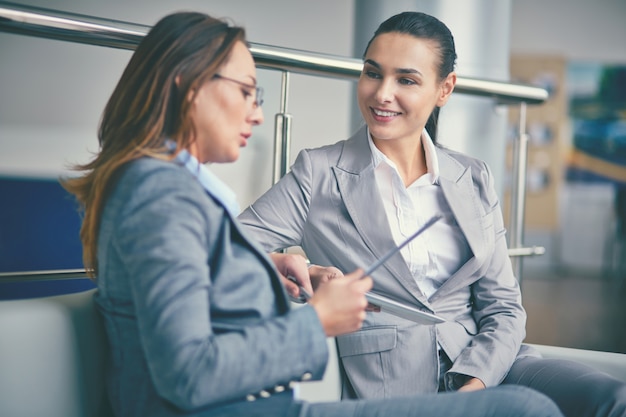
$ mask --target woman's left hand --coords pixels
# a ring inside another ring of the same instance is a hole
[[[467,392],[481,390],[486,388],[485,384],[479,379],[477,378],[470,378],[466,383],[457,390],[460,392]]]
[[[306,260],[302,255],[297,254],[271,253],[269,255],[276,267],[281,277],[284,286],[288,294],[295,298],[299,298],[301,296],[299,286],[303,287],[309,294],[313,293],[311,282],[309,275],[308,266]]]
[[[325,267],[317,265],[309,265],[309,273],[311,284],[315,290],[321,283],[327,282],[334,279],[343,277],[344,275],[340,269],[331,266]]]

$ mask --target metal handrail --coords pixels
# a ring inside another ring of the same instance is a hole
[[[7,282],[41,281],[46,280],[75,279],[89,278],[85,269],[60,269],[58,270],[42,270],[30,271],[8,272],[4,272],[0,273],[0,283]]]
[[[90,16],[0,1],[0,32],[12,33],[30,36],[129,50],[133,50],[150,30],[150,26],[121,21]],[[277,115],[277,127],[280,120],[281,126],[280,132],[276,132],[276,140],[283,146],[276,146],[277,157],[275,161],[274,174],[280,168],[279,176],[284,173],[289,145],[289,116],[286,112],[286,101],[288,73],[293,72],[308,75],[357,80],[362,70],[362,60],[274,46],[250,42],[250,50],[257,67],[283,71],[283,84],[281,114]],[[499,104],[520,104],[524,109],[527,104],[540,104],[548,99],[548,90],[534,86],[458,76],[454,93],[493,98]],[[510,234],[518,237],[515,242],[510,242],[509,256],[514,257],[539,255],[545,250],[541,247],[523,248],[520,243],[523,224],[523,211],[518,208],[524,206],[525,194],[519,187],[511,193],[511,203],[518,209],[511,221]],[[78,269],[69,275],[64,271],[38,271],[19,273],[0,274],[0,281],[19,275],[23,277],[30,277],[38,274],[44,277],[72,277],[85,273]],[[526,153],[520,152],[515,157],[518,167],[526,167]],[[526,175],[517,175],[516,184],[524,184]],[[520,263],[514,259],[515,270],[520,272]],[[520,126],[520,139],[524,136],[524,126]]]
[[[0,32],[14,33],[25,35],[121,49],[133,50],[149,30],[150,26],[47,9],[21,5],[0,1]],[[250,42],[251,52],[258,67],[327,77],[357,79],[362,69],[362,60],[261,44]],[[491,97],[505,104],[524,102],[531,104],[543,103],[549,96],[545,89],[533,86],[458,76],[455,93]]]

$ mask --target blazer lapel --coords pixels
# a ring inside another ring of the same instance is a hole
[[[358,233],[375,258],[379,259],[396,246],[394,242],[387,218],[377,187],[371,153],[367,137],[367,131],[364,127],[345,143],[344,150],[337,164],[333,169],[342,199]],[[429,306],[428,302],[417,285],[401,254],[397,253],[386,262],[381,268],[386,268],[412,296],[425,305]],[[362,265],[363,269],[369,265]]]
[[[482,223],[483,218],[481,214],[483,210],[474,189],[471,168],[463,166],[444,151],[439,148],[437,150],[440,167],[440,175],[439,182],[445,197],[460,228],[467,240],[473,255],[464,265],[447,280],[442,285],[429,300],[433,301],[460,286],[468,285],[467,280],[471,280],[472,275],[484,261],[488,247],[484,227]]]

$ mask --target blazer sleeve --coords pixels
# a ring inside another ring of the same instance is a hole
[[[247,233],[257,240],[265,250],[269,252],[292,246],[300,246],[302,241],[305,226],[312,196],[312,180],[313,172],[311,158],[308,150],[302,150],[298,155],[290,171],[256,201],[239,215],[238,219],[246,228]]]
[[[114,247],[121,258],[131,283],[132,297],[142,349],[152,379],[159,395],[186,411],[225,401],[243,399],[246,395],[301,379],[306,373],[314,379],[322,378],[328,356],[326,337],[313,307],[306,306],[278,315],[272,305],[275,301],[267,276],[273,273],[258,259],[257,254],[240,248],[233,270],[223,264],[226,273],[237,270],[237,263],[253,263],[248,276],[240,277],[234,271],[227,278],[236,284],[226,284],[228,294],[215,294],[210,258],[233,256],[233,234],[220,235],[232,220],[224,215],[224,209],[204,193],[186,171],[167,169],[144,176],[132,184],[130,180],[124,183],[129,192],[116,196],[124,203],[116,224]],[[221,327],[216,331],[213,300],[225,297],[238,298],[231,292],[240,290],[236,279],[259,279],[258,293],[262,300],[250,300],[244,295],[238,303],[229,303],[221,317],[235,317],[231,329]],[[250,324],[242,324],[241,316],[247,317],[259,304],[270,306],[263,317],[250,317]]]
[[[472,311],[478,330],[468,346],[458,356],[448,374],[446,384],[453,389],[459,388],[454,382],[455,374],[463,374],[479,378],[488,386],[498,385],[505,377],[516,358],[525,335],[526,314],[521,302],[521,294],[518,282],[513,272],[506,241],[502,212],[494,185],[494,178],[487,165],[483,163],[480,181],[483,185],[481,198],[485,206],[485,216],[491,217],[494,236],[494,248],[487,261],[481,277],[471,285]]]

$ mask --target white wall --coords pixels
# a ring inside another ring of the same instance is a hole
[[[588,60],[612,63],[626,63],[626,1],[622,0],[512,0],[511,53],[553,54],[573,60]]]
[[[97,149],[96,130],[102,110],[123,69],[131,55],[129,51],[0,33],[0,175],[54,177],[67,173],[68,165],[86,162]],[[162,16],[175,10],[197,10],[219,17],[229,17],[234,23],[246,27],[249,41],[259,43],[344,56],[351,56],[353,7],[352,0],[318,0],[314,2],[302,0],[227,1],[213,0],[136,0],[131,2],[119,0],[97,1],[47,0],[18,1],[18,3],[152,26]],[[294,74],[290,78],[291,92],[287,111],[294,116],[293,130],[292,161],[298,149],[336,141],[349,134],[349,104],[351,82]],[[244,207],[271,185],[274,116],[279,110],[280,72],[263,70],[259,73],[259,82],[266,88],[265,124],[254,130],[254,134],[238,163],[211,167],[235,189]]]

